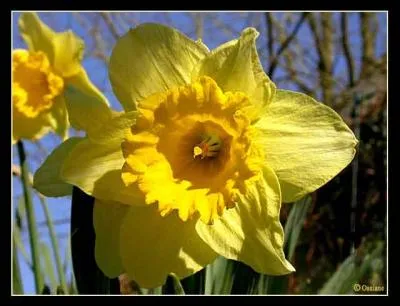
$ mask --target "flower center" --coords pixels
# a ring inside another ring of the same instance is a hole
[[[208,135],[207,134],[202,137],[203,138],[202,142],[195,146],[194,145],[193,152],[193,157],[195,158],[200,157],[201,159],[208,158],[213,158],[217,157],[219,152],[221,148],[221,141],[217,135],[212,135],[214,134]]]
[[[47,57],[42,51],[35,52],[31,52],[21,49],[13,51],[13,62],[12,66],[13,74],[13,107],[18,113],[30,118],[34,118],[45,111],[50,109],[54,102],[54,98],[60,94],[63,90],[64,82],[62,78],[54,73]]]
[[[139,103],[139,115],[136,123],[128,132],[122,146],[125,163],[122,169],[122,179],[126,185],[136,184],[143,193],[147,204],[157,203],[160,212],[163,216],[177,209],[180,218],[184,221],[199,215],[203,222],[209,223],[222,214],[225,208],[235,207],[238,194],[246,194],[248,184],[259,177],[264,154],[255,143],[255,130],[251,125],[247,112],[252,106],[247,97],[242,93],[223,92],[210,77],[202,77],[197,82],[162,93],[156,94]]]

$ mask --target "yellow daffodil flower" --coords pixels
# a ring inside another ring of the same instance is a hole
[[[294,271],[293,267],[285,258],[283,250],[283,231],[279,218],[281,203],[294,201],[324,185],[350,163],[354,156],[357,139],[336,112],[306,95],[286,90],[278,90],[262,69],[256,49],[257,30],[246,28],[238,39],[230,41],[211,51],[200,41],[193,41],[174,29],[156,24],[143,24],[131,30],[118,40],[110,58],[109,73],[114,92],[125,109],[125,113],[114,114],[106,107],[71,87],[67,91],[73,103],[70,114],[87,132],[87,138],[70,138],[52,153],[35,175],[35,187],[45,195],[60,196],[65,194],[67,184],[74,185],[95,198],[94,223],[96,234],[96,261],[107,276],[115,277],[125,272],[142,287],[148,288],[162,285],[170,272],[182,278],[189,276],[212,262],[219,255],[246,263],[258,272],[271,275],[283,275]]]
[[[81,64],[84,48],[84,42],[71,31],[56,33],[39,19],[35,13],[22,13],[19,19],[19,27],[20,33],[28,48],[29,49],[14,49],[12,53],[12,73],[13,131],[12,144],[20,139],[37,140],[52,130],[59,134],[64,140],[68,135],[69,121],[65,103],[64,90],[68,84],[73,84],[80,89],[98,97],[103,103],[107,103],[103,95],[93,86]]]

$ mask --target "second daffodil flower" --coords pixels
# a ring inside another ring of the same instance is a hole
[[[71,31],[61,32],[55,32],[40,20],[36,13],[22,13],[18,21],[20,34],[29,49],[14,49],[12,53],[12,92],[13,114],[13,133],[12,142],[14,143],[21,139],[37,140],[52,130],[65,139],[68,135],[69,120],[65,102],[64,90],[69,83],[91,95],[95,95],[100,100],[107,103],[103,95],[93,86],[81,64],[84,48],[84,42]]]
[[[72,106],[70,115],[88,132],[86,138],[72,138],[54,151],[35,176],[35,187],[45,194],[62,196],[65,183],[74,185],[95,198],[94,223],[96,234],[96,262],[108,277],[115,277],[125,272],[142,287],[148,288],[162,285],[170,272],[182,278],[187,277],[214,261],[218,255],[244,262],[258,272],[271,275],[283,275],[294,271],[293,267],[285,258],[283,250],[283,231],[279,218],[281,203],[294,201],[324,185],[350,163],[354,156],[357,139],[336,112],[306,95],[286,90],[278,90],[264,72],[259,60],[255,42],[259,32],[252,28],[245,29],[239,38],[228,42],[211,51],[200,41],[193,41],[174,29],[156,24],[143,24],[131,30],[118,40],[110,58],[110,77],[114,92],[126,111],[116,116],[105,106],[86,97],[71,87],[67,94],[83,101]]]

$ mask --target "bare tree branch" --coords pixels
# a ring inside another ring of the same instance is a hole
[[[329,105],[332,103],[333,96],[332,71],[333,45],[333,40],[332,13],[321,13],[321,17],[322,35],[319,34],[318,29],[319,29],[317,21],[315,14],[309,14],[308,19],[309,25],[314,38],[315,44],[316,49],[319,57],[319,67],[320,81],[322,93],[322,98],[324,102]]]
[[[287,48],[298,32],[302,24],[309,13],[305,12],[301,16],[294,28],[292,32],[281,45],[276,54],[271,61],[270,68],[269,66],[268,74],[272,80],[273,75],[278,63],[278,59],[279,57],[285,50]]]
[[[235,37],[239,36],[240,33],[236,30],[228,23],[222,22],[218,17],[218,15],[214,14],[210,14],[210,18],[211,22],[215,27],[224,32],[229,39],[233,37]]]
[[[273,18],[270,12],[266,12],[265,15],[266,19],[267,31],[267,39],[268,55],[271,60],[274,56],[273,49],[273,25],[272,18]]]
[[[321,15],[322,37],[322,52],[321,56],[323,68],[321,69],[323,73],[321,80],[321,83],[323,91],[323,101],[330,105],[333,97],[333,85],[331,75],[332,77],[333,57],[333,34],[332,17],[332,13],[323,12]]]
[[[313,90],[308,87],[303,81],[301,81],[294,66],[293,55],[291,52],[284,52],[283,55],[286,65],[280,65],[286,69],[288,73],[286,77],[280,79],[280,81],[291,81],[295,83],[302,91],[308,94],[313,94]],[[284,27],[279,25],[273,15],[270,15],[268,19],[271,25],[277,24],[275,28],[278,33],[279,42],[282,44],[286,41],[287,35]],[[286,16],[290,18],[290,15]],[[291,51],[288,48],[287,51]],[[278,80],[275,81],[278,82]]]
[[[195,27],[196,39],[202,39],[203,37],[203,30],[204,28],[203,23],[204,19],[203,17],[203,13],[194,13],[194,21]]]
[[[110,13],[104,12],[100,12],[99,14],[103,19],[104,20],[114,39],[116,40],[118,39],[120,35],[119,35],[117,30],[110,16]]]
[[[361,79],[365,78],[372,73],[373,67],[375,63],[375,44],[376,36],[375,29],[373,29],[374,13],[360,12],[360,27],[362,43],[362,57],[360,78]]]
[[[341,15],[341,31],[342,37],[341,42],[347,65],[349,87],[353,87],[354,85],[355,80],[354,71],[354,61],[353,57],[351,53],[349,40],[348,37],[348,28],[347,13],[342,12]]]

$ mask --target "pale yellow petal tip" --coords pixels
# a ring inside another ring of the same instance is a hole
[[[70,138],[68,127],[69,129],[68,125],[66,128],[61,131],[60,131],[57,133],[60,137],[62,139],[62,143],[63,142],[69,139]]]
[[[357,148],[360,143],[360,140],[355,137],[355,134],[354,137],[354,147]]]
[[[287,274],[293,273],[297,271],[296,270],[294,266],[287,260],[285,260],[285,265],[288,271]]]
[[[37,22],[41,23],[42,25],[42,22],[39,17],[37,13],[35,12],[24,12],[20,14],[19,22],[20,26],[24,26],[24,23],[30,21],[29,19],[31,18]]]
[[[249,27],[247,28],[246,28],[242,31],[241,36],[243,37],[248,36],[254,39],[258,38],[258,37],[260,33],[253,27]]]
[[[203,43],[202,39],[200,38],[195,41],[199,46],[201,46],[206,52],[210,52],[210,51],[207,45]]]

